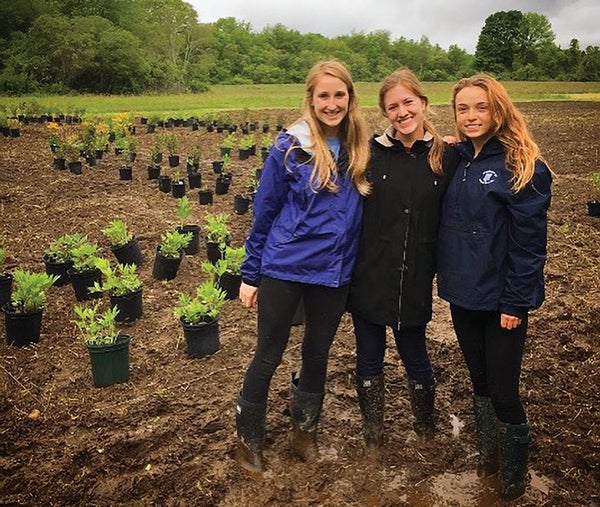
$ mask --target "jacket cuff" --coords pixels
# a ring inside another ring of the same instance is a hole
[[[260,283],[260,280],[249,279],[247,278],[242,277],[242,282],[248,285],[255,287],[259,287]]]
[[[527,316],[528,312],[528,308],[524,307],[508,306],[501,306],[499,310],[501,314],[504,314],[516,317],[522,319]]]

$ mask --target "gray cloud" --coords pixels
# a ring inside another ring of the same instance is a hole
[[[517,10],[524,12],[536,12],[547,17],[556,36],[556,43],[565,49],[573,38],[578,39],[582,49],[589,45],[600,46],[600,2],[596,0],[506,0],[491,2],[476,0],[403,0],[379,0],[375,1],[353,0],[301,0],[294,2],[279,0],[256,0],[252,2],[245,0],[187,0],[198,11],[199,22],[213,22],[222,17],[233,17],[240,21],[248,22],[254,31],[259,31],[268,25],[280,24],[303,33],[319,33],[329,37],[356,32],[370,33],[379,30],[389,31],[393,40],[403,37],[407,39],[420,40],[424,35],[432,43],[446,49],[451,45],[456,45],[474,54],[478,37],[488,16],[498,11]]]

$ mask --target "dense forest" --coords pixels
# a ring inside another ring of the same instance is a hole
[[[88,92],[110,94],[123,93],[205,91],[213,84],[268,83],[294,83],[302,81],[308,68],[320,58],[336,58],[348,65],[357,81],[378,81],[399,66],[409,66],[423,81],[453,80],[476,71],[490,72],[502,79],[600,81],[600,47],[592,46],[582,49],[575,37],[568,48],[557,47],[550,23],[545,16],[533,12],[499,11],[489,16],[482,27],[474,56],[454,44],[446,50],[424,38],[417,41],[401,37],[393,41],[388,31],[361,32],[330,38],[314,33],[301,33],[279,24],[255,32],[249,24],[232,18],[223,18],[213,23],[202,23],[191,5],[181,0],[13,0],[0,3],[0,59],[0,94]]]

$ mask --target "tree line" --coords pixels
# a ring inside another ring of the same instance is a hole
[[[446,50],[423,37],[417,41],[404,38],[393,39],[388,31],[361,32],[330,38],[314,33],[301,33],[277,23],[256,33],[249,24],[230,17],[211,23],[202,23],[191,5],[181,0],[12,0],[0,3],[0,19],[9,20],[0,26],[0,93],[10,94],[83,92],[109,94],[131,93],[205,91],[213,84],[288,83],[302,82],[308,69],[320,58],[337,58],[351,69],[355,81],[376,82],[400,66],[409,66],[423,81],[451,81],[478,71],[490,72],[500,79],[600,81],[600,50],[596,45],[581,49],[576,38],[566,50],[555,45],[555,35],[547,18],[540,14],[515,10],[495,12],[486,19],[479,36],[474,56],[453,44]]]

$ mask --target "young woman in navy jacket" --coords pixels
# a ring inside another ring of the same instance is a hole
[[[290,406],[293,428],[291,443],[293,449],[302,459],[311,459],[317,454],[316,431],[324,396],[329,350],[345,307],[351,274],[357,249],[362,211],[362,197],[370,188],[365,176],[365,169],[368,158],[368,136],[365,123],[360,114],[357,94],[349,72],[337,61],[324,61],[315,65],[307,75],[303,115],[286,131],[280,133],[265,162],[259,188],[255,198],[253,224],[246,242],[246,258],[242,266],[241,302],[245,307],[258,307],[258,340],[254,356],[247,370],[236,406],[237,451],[236,458],[243,467],[252,471],[264,471],[263,447],[267,401],[270,383],[287,345],[294,314],[302,298],[304,304],[305,330],[302,346],[302,364],[298,378],[292,379]]]
[[[438,291],[441,298],[449,301],[453,324],[471,378],[479,455],[478,475],[492,475],[499,470],[503,498],[516,498],[524,492],[530,436],[528,423],[519,393],[519,381],[529,310],[540,307],[544,298],[544,269],[547,239],[547,212],[551,197],[551,172],[543,160],[522,116],[500,83],[488,75],[479,75],[460,80],[453,88],[453,105],[458,135],[464,141],[456,145],[461,157],[461,161],[444,197],[438,245]]]
[[[348,307],[352,315],[356,340],[356,385],[363,422],[363,434],[368,452],[376,454],[382,444],[384,409],[384,359],[386,347],[386,328],[391,328],[399,355],[405,369],[414,418],[413,429],[421,437],[430,437],[434,431],[434,408],[435,378],[426,345],[426,327],[432,316],[432,285],[435,272],[435,258],[441,200],[458,160],[455,150],[444,147],[444,143],[427,117],[428,100],[421,84],[409,69],[403,68],[391,73],[382,83],[379,90],[379,108],[390,124],[386,131],[371,140],[371,156],[368,166],[368,177],[372,185],[372,192],[365,199],[360,246],[350,288]]]

